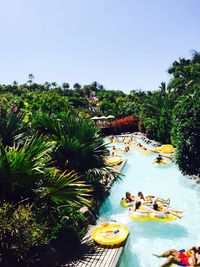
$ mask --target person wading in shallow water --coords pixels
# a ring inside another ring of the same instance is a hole
[[[159,267],[166,267],[173,263],[177,264],[181,266],[199,266],[200,264],[200,244],[196,244],[195,246],[186,251],[184,249],[179,251],[175,249],[168,250],[161,254],[153,254],[154,256],[161,257],[167,257],[167,260]]]

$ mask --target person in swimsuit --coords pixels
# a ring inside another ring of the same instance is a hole
[[[167,257],[167,260],[159,267],[166,267],[173,263],[177,264],[181,266],[196,266],[200,265],[200,244],[196,244],[195,246],[186,251],[184,249],[179,251],[175,249],[168,250],[163,253],[159,255],[157,254],[153,254],[154,256],[161,257]]]
[[[143,204],[146,200],[142,192],[138,192],[138,197],[137,197],[139,202],[140,200]]]
[[[182,212],[177,210],[175,210],[168,208],[162,206],[162,204],[160,207],[156,201],[154,201],[153,206],[153,211],[157,212],[155,216],[156,217],[160,218],[164,218],[168,216],[170,214],[171,214],[179,218],[182,218]]]
[[[135,208],[134,211],[135,211],[139,210],[142,206],[142,203],[139,201],[138,200],[135,204]]]
[[[126,203],[130,203],[135,201],[135,197],[131,195],[131,193],[130,192],[126,192],[126,198],[125,199]]]
[[[151,208],[150,210],[149,207],[143,206],[141,202],[139,201],[138,200],[135,204],[134,210],[134,214],[140,218],[148,218],[151,212]]]
[[[156,158],[155,162],[157,163],[161,163],[161,162],[163,159],[161,155],[159,154]]]

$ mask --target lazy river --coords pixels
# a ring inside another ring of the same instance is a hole
[[[157,154],[145,154],[133,149],[129,154],[122,154],[123,158],[127,158],[127,163],[123,170],[123,175],[122,180],[113,184],[111,192],[109,196],[104,202],[101,207],[99,221],[108,220],[114,220],[126,224],[130,230],[130,234],[121,259],[119,267],[158,267],[164,260],[164,258],[160,259],[152,256],[152,253],[160,253],[170,248],[182,249],[183,248],[188,248],[200,242],[200,186],[193,181],[182,175],[175,164],[171,163],[157,166],[152,163]],[[165,199],[170,198],[172,207],[184,211],[183,218],[168,222],[148,221],[141,222],[132,220],[128,215],[128,210],[119,205],[121,198],[125,196],[126,190],[135,195],[141,190],[146,196],[147,194],[159,196]],[[115,146],[120,148],[120,145]]]

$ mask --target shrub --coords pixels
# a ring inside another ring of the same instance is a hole
[[[18,262],[33,261],[33,257],[30,257],[32,248],[40,246],[45,243],[45,235],[47,224],[43,222],[39,223],[35,214],[32,210],[32,206],[28,204],[26,205],[20,205],[16,208],[13,204],[3,203],[0,207],[0,252],[1,264],[4,266]],[[9,266],[14,266],[13,264]]]
[[[199,102],[200,96],[200,87],[191,88],[190,93],[180,98],[179,101],[174,110],[173,117],[173,122],[172,137],[173,143],[177,146],[177,150],[176,157],[179,167],[184,174],[193,175],[200,175],[200,100]]]
[[[138,130],[138,126],[137,119],[132,116],[127,116],[127,117],[120,119],[116,120],[114,123],[114,125],[116,128],[117,133],[124,132],[129,132],[127,131],[133,132],[131,131],[136,131]]]

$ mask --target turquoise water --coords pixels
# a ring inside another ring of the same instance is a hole
[[[193,181],[188,179],[180,173],[176,165],[172,163],[162,166],[155,166],[152,162],[156,156],[155,154],[144,154],[133,149],[129,154],[121,154],[128,160],[123,172],[124,176],[121,181],[114,183],[110,195],[105,201],[101,207],[99,220],[115,220],[118,222],[124,223],[130,228],[130,234],[121,260],[120,267],[158,267],[164,260],[152,256],[152,253],[160,253],[170,248],[175,248],[180,249],[189,247],[200,241],[200,186]],[[126,191],[130,191],[134,195],[141,191],[146,195],[150,194],[166,198],[170,198],[172,207],[184,211],[183,218],[168,222],[162,222],[152,221],[140,222],[132,220],[128,215],[128,209],[125,209],[120,206],[120,199],[124,196]]]

